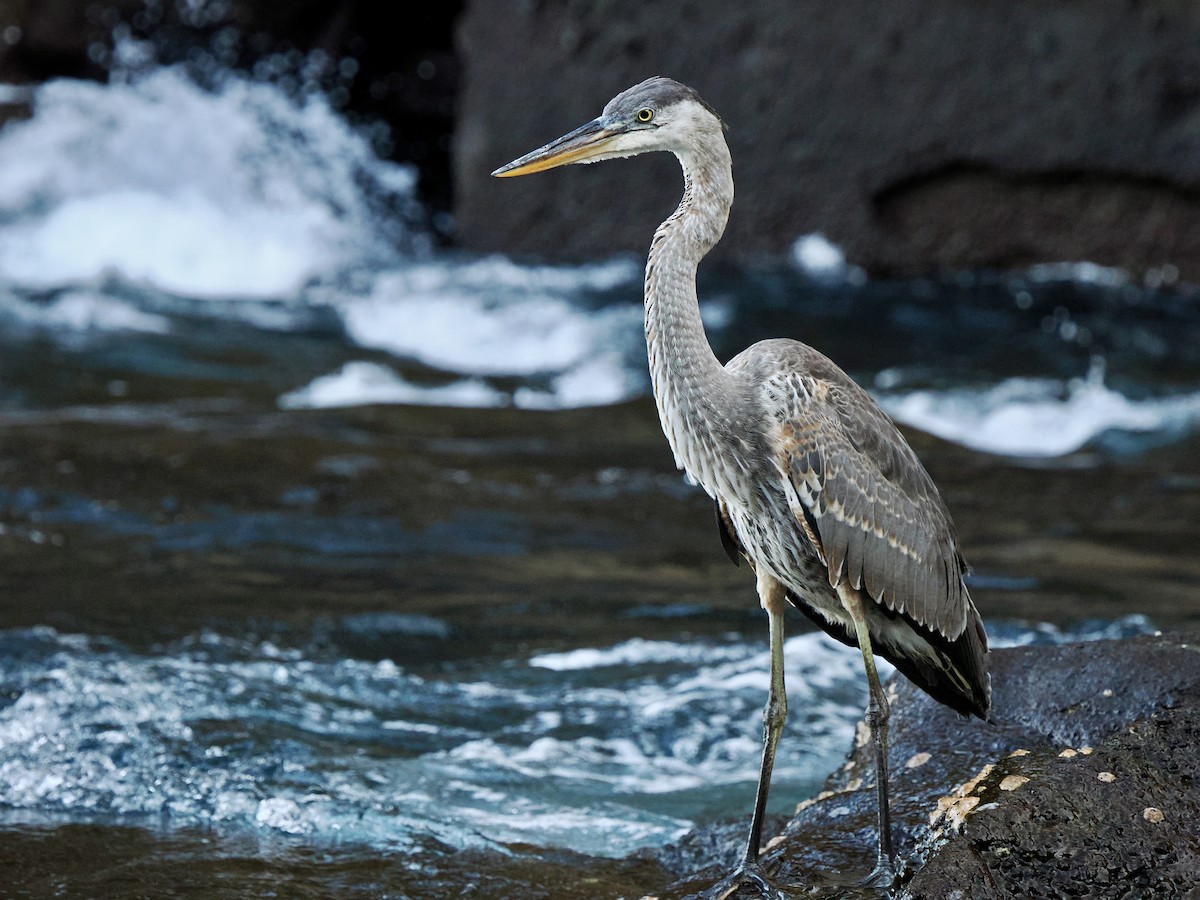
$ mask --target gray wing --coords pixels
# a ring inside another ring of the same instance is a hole
[[[972,605],[962,579],[967,567],[957,548],[957,541],[950,515],[934,483],[893,422],[866,393],[827,358],[803,344],[789,341],[772,341],[759,345],[758,369],[764,362],[771,373],[760,381],[769,443],[798,522],[827,566],[833,587],[845,580],[887,608],[902,614],[954,641],[964,632]]]

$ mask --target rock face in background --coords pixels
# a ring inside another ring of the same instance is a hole
[[[681,184],[673,159],[635,160],[499,184],[487,178],[491,169],[595,116],[614,93],[653,74],[668,75],[695,86],[725,119],[733,154],[738,197],[719,256],[743,259],[786,253],[797,236],[818,230],[844,248],[850,261],[877,272],[919,272],[945,267],[1022,266],[1041,261],[1086,259],[1139,271],[1171,262],[1189,279],[1200,278],[1200,7],[1175,0],[1096,4],[1030,2],[965,4],[951,0],[812,2],[679,2],[668,17],[658,5],[625,0],[602,3],[493,0],[471,3],[458,31],[462,76],[455,144],[456,210],[468,248],[569,257],[646,249],[653,228],[677,202]]]
[[[946,0],[728,3],[694,0],[663,7],[634,0],[539,2],[532,0],[450,2],[412,11],[348,0],[309,0],[283,5],[256,0],[182,4],[160,0],[0,0],[0,81],[25,82],[60,76],[104,78],[117,37],[150,38],[160,63],[184,59],[203,46],[225,65],[247,67],[273,54],[319,54],[332,99],[349,113],[391,125],[390,156],[421,168],[423,199],[435,213],[454,210],[460,242],[469,249],[575,259],[624,251],[644,253],[653,229],[678,200],[680,181],[673,159],[651,158],[503,183],[488,178],[493,168],[594,116],[614,93],[652,74],[670,75],[695,86],[727,119],[739,196],[719,256],[744,260],[786,255],[797,236],[818,230],[845,249],[850,261],[878,273],[907,273],[968,266],[1021,267],[1035,262],[1085,259],[1140,271],[1170,263],[1187,279],[1200,279],[1200,10],[1181,0],[975,4]],[[22,111],[0,96],[0,119]]]
[[[892,699],[890,758],[895,838],[907,868],[898,897],[910,900],[1063,897],[1200,897],[1196,876],[1200,868],[1200,648],[1193,637],[1161,636],[1115,641],[1005,649],[991,654],[995,723],[968,721],[934,702],[901,677],[888,684]],[[780,885],[807,884],[814,889],[803,896],[861,900],[878,897],[877,892],[855,892],[824,881],[835,873],[843,883],[866,875],[874,861],[875,811],[873,751],[861,744],[819,797],[805,803],[765,855],[766,870],[776,872]],[[660,858],[668,869],[688,874],[717,859],[706,874],[661,893],[663,899],[687,897],[731,868],[740,850],[745,823],[693,834]]]

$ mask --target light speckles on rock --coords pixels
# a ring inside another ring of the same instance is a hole
[[[995,768],[995,764],[988,764],[973,778],[958,787],[949,795],[939,798],[936,809],[930,813],[930,825],[936,825],[940,820],[954,830],[961,830],[967,816],[979,805],[981,798],[974,795],[974,791],[991,773]]]
[[[939,802],[939,809],[935,816],[935,820],[939,815],[946,824],[955,830],[961,830],[967,817],[980,802],[980,798],[976,796],[968,796],[959,798],[942,798]],[[943,801],[947,804],[943,807]]]
[[[999,787],[1003,791],[1011,791],[1015,790],[1030,780],[1028,777],[1017,775],[1010,775],[1001,780]]]
[[[962,785],[956,792],[962,795],[972,793],[978,785],[988,777],[995,768],[995,764],[986,764],[975,777]]]
[[[796,809],[797,814],[809,807],[824,801],[834,796],[837,792],[829,790],[823,790],[815,796],[807,799],[799,803]]]

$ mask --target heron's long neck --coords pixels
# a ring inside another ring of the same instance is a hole
[[[723,138],[719,138],[700,152],[679,155],[685,178],[685,192],[678,208],[657,230],[650,250],[645,279],[645,323],[651,378],[662,425],[679,465],[713,494],[721,475],[716,470],[724,418],[721,414],[733,402],[731,378],[713,354],[701,321],[696,290],[697,264],[722,236],[733,199],[733,186],[730,156]]]

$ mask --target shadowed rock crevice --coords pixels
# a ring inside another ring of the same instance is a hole
[[[885,245],[883,268],[896,273],[911,272],[918,265],[1023,267],[1050,259],[1065,260],[1086,259],[1135,270],[1143,266],[1168,264],[1177,259],[1200,258],[1200,189],[1159,177],[1085,170],[1011,171],[990,165],[961,161],[905,177],[875,193],[872,199],[873,213]]]

